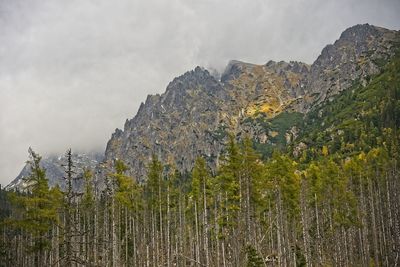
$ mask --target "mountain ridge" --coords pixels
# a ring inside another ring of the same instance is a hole
[[[358,79],[365,85],[371,75],[378,74],[382,67],[378,62],[387,62],[394,54],[394,43],[399,40],[399,32],[365,24],[347,28],[334,43],[324,47],[312,65],[293,61],[288,63],[283,61],[278,62],[270,61],[263,65],[259,65],[235,60],[229,62],[219,81],[212,77],[207,70],[198,67],[174,79],[168,86],[164,94],[147,97],[146,103],[142,104],[136,116],[125,125],[124,130],[110,139],[105,152],[106,160],[110,162],[115,158],[123,159],[131,169],[130,174],[136,177],[145,177],[147,164],[153,153],[166,163],[175,163],[179,171],[190,171],[197,156],[204,156],[211,167],[216,167],[229,132],[242,136],[250,133],[251,137],[265,143],[278,133],[271,131],[256,130],[254,125],[243,125],[246,118],[261,116],[271,119],[283,112],[294,112],[305,114],[314,106],[330,99],[348,88]],[[183,117],[163,115],[168,118],[162,119],[158,113],[163,113],[165,99],[170,99],[167,106]],[[293,126],[287,132],[291,137],[284,139],[294,139],[297,131]],[[155,136],[149,143],[148,136]],[[141,144],[147,144],[144,150]],[[182,127],[184,131],[175,130]],[[146,132],[146,127],[151,130]]]
[[[346,29],[335,42],[324,47],[321,53],[311,65],[295,61],[270,61],[261,65],[234,60],[230,60],[219,80],[207,70],[199,66],[175,78],[168,84],[164,93],[147,96],[146,101],[142,102],[135,116],[126,120],[123,129],[116,129],[107,143],[103,162],[95,168],[100,180],[105,176],[104,169],[111,169],[115,159],[122,159],[129,168],[128,173],[139,181],[143,181],[147,173],[147,166],[153,154],[168,165],[172,165],[182,172],[191,171],[196,157],[203,156],[211,168],[216,169],[230,132],[240,139],[247,134],[255,141],[256,146],[267,147],[266,151],[271,151],[275,148],[293,143],[301,131],[299,121],[313,108],[327,101],[331,101],[335,96],[351,87],[353,83],[358,82],[364,86],[368,83],[371,76],[382,70],[384,64],[393,56],[400,41],[399,31],[385,29],[367,24],[359,24]]]

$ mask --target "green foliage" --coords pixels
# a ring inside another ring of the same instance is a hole
[[[282,112],[272,119],[269,120],[268,124],[268,128],[274,131],[276,131],[283,134],[292,127],[294,126],[301,127],[304,115],[300,113],[296,112]]]
[[[246,122],[256,123],[261,125],[265,133],[269,133],[271,131],[279,133],[275,137],[269,136],[268,142],[263,144],[261,143],[255,143],[255,147],[258,152],[261,153],[263,159],[266,159],[272,156],[274,150],[279,150],[284,151],[286,148],[286,141],[285,134],[293,127],[301,128],[303,124],[303,119],[304,115],[300,113],[296,112],[282,112],[275,117],[271,119],[261,116],[260,116],[255,119],[250,119]]]
[[[85,168],[83,176],[85,183],[85,190],[82,201],[82,205],[84,206],[86,210],[90,210],[94,207],[95,203],[94,195],[93,192],[94,190],[92,182],[92,176],[93,176],[90,170]]]
[[[210,195],[211,187],[211,176],[207,168],[206,162],[204,158],[198,157],[200,158],[197,158],[194,166],[192,172],[192,186],[191,195],[194,199],[195,201],[199,201],[205,195]]]
[[[384,71],[372,79],[370,83],[363,87],[357,80],[350,89],[349,88],[333,99],[333,101],[328,101],[310,111],[304,119],[304,125],[297,142],[303,141],[310,147],[312,147],[320,151],[324,145],[328,146],[330,153],[339,153],[344,157],[362,151],[367,152],[375,146],[382,145],[382,137],[388,128],[396,129],[400,127],[400,57],[398,54],[392,61],[385,66]],[[312,156],[317,156],[321,153],[317,153]]]
[[[296,167],[297,163],[289,158],[289,157],[278,152],[275,152],[273,155],[271,160],[267,162],[266,166],[267,182],[267,188],[274,190],[278,190],[278,193],[282,195],[283,204],[287,207],[290,216],[294,217],[298,215],[299,211],[300,191],[300,176],[296,172]]]
[[[246,248],[247,262],[247,267],[259,267],[264,266],[264,263],[262,259],[259,255],[254,247],[250,245],[249,244]]]
[[[128,208],[128,209],[132,210],[140,203],[140,199],[141,195],[139,186],[132,177],[127,176],[124,174],[128,169],[126,165],[120,160],[115,160],[115,167],[116,173],[113,174],[113,178],[115,179],[116,188],[115,189],[115,198],[118,203],[123,206]]]
[[[62,194],[59,188],[49,189],[47,179],[45,175],[45,170],[40,165],[41,157],[30,148],[29,151],[29,163],[31,170],[30,174],[26,179],[26,181],[29,185],[29,191],[24,193],[14,192],[10,193],[10,201],[14,207],[13,212],[13,216],[8,222],[8,224],[16,229],[24,231],[35,237],[35,242],[31,245],[27,244],[30,251],[34,252],[38,251],[42,251],[50,248],[49,240],[44,237],[58,219],[58,211],[61,205],[62,199]]]
[[[239,148],[236,143],[233,136],[231,134],[229,140],[227,149],[227,153],[224,158],[220,170],[219,174],[217,178],[217,186],[219,191],[224,191],[224,200],[225,208],[228,212],[232,211],[233,213],[239,210],[239,205],[240,197],[239,190],[240,188],[239,181],[241,174],[241,161],[239,152]]]
[[[160,198],[161,192],[163,188],[163,168],[162,164],[154,154],[153,153],[152,159],[149,165],[148,170],[148,177],[147,182],[145,188],[146,196],[154,207],[157,207],[162,204],[160,202]]]

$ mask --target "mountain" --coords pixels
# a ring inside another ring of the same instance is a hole
[[[140,181],[146,174],[146,168],[153,153],[167,164],[173,164],[182,172],[191,170],[196,157],[203,156],[214,170],[217,165],[229,133],[235,133],[238,139],[245,135],[250,135],[265,156],[270,155],[271,151],[278,146],[284,146],[294,141],[301,131],[299,127],[305,115],[320,104],[333,99],[337,95],[351,87],[355,83],[359,83],[363,86],[367,85],[372,75],[379,74],[385,63],[394,55],[400,39],[400,32],[365,24],[354,26],[344,31],[338,40],[324,48],[319,56],[311,66],[300,62],[278,62],[270,61],[264,65],[258,65],[236,61],[230,61],[219,81],[205,69],[198,67],[173,80],[162,95],[148,95],[146,102],[142,103],[135,117],[126,121],[123,130],[117,129],[108,142],[105,154],[106,161],[110,163],[116,158],[123,160],[130,168],[130,174]]]
[[[67,163],[65,155],[55,156],[54,155],[43,158],[40,163],[41,167],[46,170],[46,175],[48,179],[50,188],[59,185],[62,189],[65,188],[65,182],[63,178],[65,175],[65,171],[63,166]],[[77,177],[82,176],[84,169],[86,168],[94,170],[103,159],[103,155],[100,153],[84,153],[80,154],[72,154],[72,159],[75,166],[75,170]],[[26,164],[21,171],[17,177],[9,184],[4,188],[7,190],[24,190],[28,185],[24,179],[30,175],[30,165]],[[81,183],[73,185],[75,189],[81,188]]]
[[[286,147],[295,143],[299,136],[303,136],[306,130],[304,123],[307,119],[307,114],[311,114],[323,104],[332,101],[338,95],[357,84],[365,87],[370,81],[371,77],[380,73],[386,63],[394,56],[400,40],[400,32],[366,24],[347,28],[334,43],[326,46],[312,65],[300,62],[270,61],[263,65],[258,65],[234,60],[230,61],[219,79],[204,68],[198,67],[174,79],[169,84],[163,94],[149,95],[134,117],[126,120],[123,130],[116,129],[107,144],[103,163],[99,155],[77,155],[76,159],[82,167],[86,165],[96,170],[97,175],[101,181],[107,173],[103,171],[112,167],[114,159],[122,159],[128,166],[130,175],[141,181],[146,178],[147,166],[153,154],[166,164],[175,166],[181,172],[190,171],[197,157],[203,156],[211,168],[216,170],[230,133],[234,134],[238,140],[247,135],[253,138],[255,146],[264,157],[269,157],[274,149]],[[47,170],[50,185],[62,184],[62,157],[50,157],[43,160],[42,164]],[[26,165],[16,179],[7,186],[8,189],[24,186],[22,178],[28,174],[29,169]],[[306,144],[302,142],[292,149],[296,155]]]
[[[321,54],[312,65],[309,75],[305,82],[305,103],[307,107],[312,107],[315,103],[320,103],[339,93],[347,89],[358,79],[364,87],[368,83],[371,76],[379,73],[387,61],[394,56],[399,38],[399,32],[386,29],[366,24],[354,26],[345,30],[334,44],[328,45],[322,50]]]

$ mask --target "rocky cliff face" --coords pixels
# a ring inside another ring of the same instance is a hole
[[[278,62],[270,61],[264,65],[257,65],[235,61],[231,61],[222,76],[221,81],[226,89],[231,92],[231,96],[237,107],[244,109],[241,116],[253,116],[259,113],[267,114],[271,118],[287,109],[290,104],[304,94],[304,86],[303,81],[309,73],[310,66],[304,63],[298,62],[293,62],[287,63],[282,61]]]
[[[356,81],[360,81],[364,86],[368,83],[370,76],[379,73],[384,64],[394,55],[396,45],[399,41],[399,32],[366,24],[354,26],[345,30],[337,41],[333,44],[328,45],[322,50],[321,54],[312,65],[309,74],[305,79],[304,83],[306,89],[303,103],[296,107],[303,112],[310,108],[314,105],[322,102],[350,87]]]
[[[144,179],[147,165],[154,152],[164,163],[175,165],[180,171],[190,171],[196,157],[204,156],[212,167],[217,165],[220,154],[226,141],[228,132],[235,133],[238,137],[248,134],[260,143],[268,143],[279,134],[283,134],[287,143],[293,140],[299,130],[295,125],[286,125],[285,133],[280,133],[264,126],[257,118],[262,117],[264,121],[275,117],[283,112],[305,113],[315,105],[320,103],[347,89],[356,81],[367,84],[370,76],[379,73],[385,62],[393,56],[400,39],[400,33],[366,24],[354,26],[346,30],[334,44],[325,47],[318,58],[311,66],[300,62],[269,62],[264,65],[257,65],[232,60],[218,81],[206,70],[199,67],[173,80],[162,95],[148,96],[146,102],[141,105],[137,114],[133,119],[125,121],[124,131],[117,129],[108,143],[105,154],[106,161],[110,162],[115,158],[121,159],[129,165],[132,175],[139,180]]]
[[[209,158],[217,157],[221,144],[213,139],[212,133],[218,126],[221,120],[221,107],[229,101],[229,96],[222,86],[207,70],[198,67],[173,80],[168,86],[165,93],[161,95],[148,96],[146,102],[141,104],[137,114],[133,119],[126,121],[123,131],[117,129],[106,147],[106,160],[116,158],[123,159],[130,167],[137,179],[144,177],[146,166],[153,153],[166,163],[174,164],[181,170],[190,169],[195,158],[199,155],[203,155]]]
[[[176,166],[181,171],[190,170],[196,157],[201,156],[205,157],[211,166],[215,167],[226,140],[228,132],[239,132],[243,130],[240,126],[241,121],[248,116],[254,116],[259,113],[267,114],[272,117],[284,110],[292,101],[302,94],[300,80],[309,72],[309,66],[305,64],[296,62],[287,63],[283,62],[276,63],[272,61],[265,65],[255,65],[232,60],[221,77],[221,81],[217,81],[208,71],[199,67],[173,80],[168,86],[165,93],[161,95],[149,96],[145,103],[141,105],[137,114],[132,120],[127,120],[123,131],[117,129],[108,143],[106,151],[106,159],[110,161],[114,158],[120,158],[129,165],[133,175],[139,180],[145,177],[147,164],[154,152],[163,162]]]

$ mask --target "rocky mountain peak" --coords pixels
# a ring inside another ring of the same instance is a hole
[[[396,32],[366,24],[361,25],[359,24],[345,30],[341,35],[339,39],[332,44],[327,45],[322,51],[320,55],[313,64],[311,68],[325,67],[328,65],[332,65],[332,67],[337,67],[339,63],[343,63],[343,61],[353,61],[361,56],[365,56],[366,53],[372,53],[376,52],[381,54],[392,46],[389,44],[396,39]]]
[[[332,44],[326,46],[322,51],[320,55],[311,66],[310,74],[306,77],[305,94],[305,106],[298,110],[305,111],[313,105],[318,104],[347,89],[356,81],[362,82],[360,84],[366,85],[370,76],[379,73],[385,63],[394,55],[395,51],[394,44],[400,42],[400,36],[399,32],[381,28],[367,24],[353,26],[349,28],[342,33],[339,39]]]
[[[185,93],[185,91],[198,89],[200,88],[208,91],[209,92],[215,92],[220,89],[220,85],[218,81],[204,68],[198,66],[193,70],[189,71],[182,75],[176,78],[174,78],[172,82],[170,82],[166,89],[166,94],[163,95],[163,103],[172,90],[175,93]]]
[[[274,72],[279,75],[283,75],[288,72],[297,73],[297,74],[306,75],[310,71],[310,67],[308,64],[301,62],[296,61],[292,61],[288,62],[282,61],[277,62],[270,60],[265,65],[270,71]]]
[[[231,60],[228,64],[221,76],[221,82],[224,83],[237,79],[245,70],[253,70],[251,69],[257,65],[254,64],[246,63],[241,61],[235,60]]]
[[[372,38],[376,38],[382,36],[383,32],[387,30],[368,24],[358,24],[349,28],[342,32],[340,36],[339,40],[344,40],[349,41],[354,43],[358,43],[365,42],[367,39]]]

